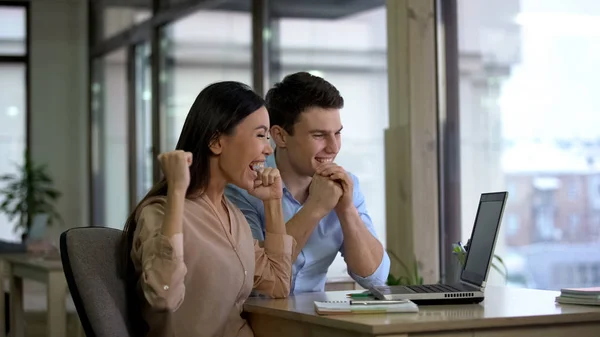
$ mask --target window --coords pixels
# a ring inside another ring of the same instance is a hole
[[[148,42],[137,45],[135,48],[135,85],[136,149],[137,167],[136,202],[140,202],[153,185],[153,156],[154,158],[152,139],[152,109],[151,102],[152,96],[151,79],[150,46]]]
[[[517,193],[517,183],[515,182],[508,182],[507,185],[507,191],[511,199],[514,198],[518,198]]]
[[[21,6],[10,6],[0,5],[0,55],[5,56],[25,56],[27,53],[26,23],[27,19],[27,7]]]
[[[551,269],[553,270],[552,277],[552,283],[567,287],[573,285],[574,275],[573,270],[573,266],[569,265],[561,264],[557,264]]]
[[[577,265],[577,269],[578,281],[582,284],[589,285],[590,283],[588,271],[589,269],[587,264],[582,263]]]
[[[274,48],[277,52],[271,55],[275,71],[272,81],[280,81],[285,75],[301,71],[306,71],[324,78],[335,86],[344,98],[344,108],[340,111],[343,127],[342,146],[336,162],[357,176],[370,214],[379,239],[385,246],[386,234],[384,155],[384,131],[388,126],[387,52],[386,25],[386,8],[382,6],[364,6],[371,9],[358,12],[338,13],[346,10],[332,11],[328,6],[320,13],[312,13],[316,18],[299,18],[291,17],[294,13],[285,13],[285,7],[274,8],[279,35],[275,40],[280,42]],[[346,276],[345,264],[339,254],[327,273],[329,277]],[[303,8],[307,13],[317,10],[307,5]]]
[[[152,13],[152,0],[125,0],[119,1],[97,0],[91,0],[90,5],[92,12],[92,22],[93,42],[96,43],[119,34],[151,17]]]
[[[16,173],[16,165],[23,165],[25,152],[27,145],[28,91],[27,83],[28,67],[27,22],[28,6],[8,6],[0,4],[0,89],[0,128],[0,152],[2,156],[0,163],[0,175],[12,173]],[[10,223],[4,214],[0,214],[0,240],[20,240],[20,233],[14,233],[13,230],[16,220]]]
[[[580,190],[580,183],[577,178],[572,178],[568,186],[569,188],[568,193],[568,197],[569,201],[575,201],[579,198]]]
[[[587,177],[588,185],[588,194],[589,198],[590,208],[600,210],[600,175],[592,175]]]
[[[129,192],[128,116],[127,112],[128,102],[126,50],[121,48],[95,60],[93,64],[92,107],[92,188],[94,194],[93,199],[93,225],[110,227],[122,229],[129,212]]]
[[[594,88],[600,73],[597,61],[600,57],[600,3],[586,0],[555,1],[489,0],[483,6],[479,0],[456,1],[458,36],[457,57],[458,113],[448,116],[455,119],[448,122],[459,124],[459,133],[456,137],[456,147],[459,151],[460,183],[461,188],[460,213],[463,219],[472,218],[481,192],[511,189],[507,183],[513,177],[534,182],[532,193],[521,191],[518,200],[509,196],[507,209],[524,211],[519,226],[525,235],[519,241],[506,239],[511,235],[510,219],[502,227],[496,251],[499,256],[517,255],[523,257],[527,269],[535,269],[533,284],[542,288],[553,275],[551,266],[559,262],[568,265],[578,265],[582,258],[578,252],[584,247],[590,251],[600,251],[600,237],[597,233],[598,222],[588,223],[596,217],[588,216],[600,210],[600,198],[598,178],[600,174],[600,115],[600,101]],[[579,267],[573,271],[578,274],[572,284],[590,282],[589,274]],[[545,262],[534,267],[535,253],[544,250]],[[491,271],[489,283],[503,284],[504,280]],[[464,236],[471,232],[472,223],[465,221],[461,229]],[[600,255],[594,253],[586,264],[600,263]],[[574,229],[579,233],[575,238],[569,234]],[[549,289],[558,290],[555,285],[548,285]],[[450,169],[444,175],[454,174]]]
[[[592,283],[591,281],[591,283],[592,285],[596,285],[600,284],[600,263],[596,263],[591,266]]]
[[[559,179],[544,177],[546,178],[539,178],[534,181],[535,186],[533,198],[534,234],[533,241],[538,242],[552,241],[555,240],[558,233],[555,223],[555,215],[554,198]],[[556,185],[550,185],[549,182],[556,182]]]
[[[519,219],[518,215],[514,214],[508,214],[506,224],[507,227],[506,232],[507,235],[512,236],[516,235],[519,231]]]
[[[578,231],[579,231],[580,217],[578,214],[570,214],[569,217],[568,221],[569,229],[571,233],[571,235],[576,236]]]
[[[164,137],[161,151],[169,151],[174,150],[186,117],[193,102],[201,90],[210,84],[218,81],[233,80],[252,85],[251,56],[251,20],[250,13],[215,10],[202,10],[194,13],[163,28],[161,45],[164,57],[161,70],[161,82],[162,86],[161,99],[162,125],[164,125]]]

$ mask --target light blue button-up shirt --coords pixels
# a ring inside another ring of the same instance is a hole
[[[297,294],[307,292],[317,292],[324,291],[327,271],[339,251],[344,256],[342,227],[335,211],[332,211],[322,219],[311,235],[292,267],[292,275],[291,294]],[[230,184],[226,188],[225,193],[229,200],[236,205],[244,214],[250,226],[255,239],[263,241],[265,230],[264,207],[262,201],[250,195],[244,190]],[[383,258],[378,268],[372,275],[365,277],[358,276],[348,269],[348,274],[364,288],[368,288],[372,285],[385,285],[390,269],[390,260],[388,254],[384,251]],[[350,173],[354,187],[353,200],[362,220],[372,235],[377,236],[365,204],[364,196],[361,191],[357,177]],[[284,219],[286,223],[303,207],[284,186],[283,191],[282,205],[284,214]],[[270,167],[276,167],[274,155],[267,157],[266,165]]]

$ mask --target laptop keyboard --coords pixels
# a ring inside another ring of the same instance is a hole
[[[454,292],[458,292],[463,291],[449,285],[439,284],[432,284],[430,285],[422,285],[406,286],[406,288],[410,289],[417,293],[435,293]]]

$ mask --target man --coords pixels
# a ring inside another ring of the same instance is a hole
[[[292,273],[292,294],[324,291],[327,271],[339,251],[346,262],[349,275],[363,287],[368,288],[371,284],[383,285],[389,273],[390,259],[378,240],[356,177],[336,164],[334,160],[340,149],[342,127],[339,110],[343,107],[343,99],[335,87],[323,79],[304,72],[288,75],[267,92],[266,100],[271,122],[271,136],[275,144],[275,153],[267,158],[266,165],[280,170],[284,188],[282,200],[287,233],[295,238],[296,244],[292,257],[294,261]],[[226,196],[241,209],[249,223],[254,237],[260,241],[264,240],[264,210],[261,202],[243,190],[231,185],[226,188]]]

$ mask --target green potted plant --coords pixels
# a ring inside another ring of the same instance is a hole
[[[388,255],[394,259],[398,263],[399,263],[403,270],[405,275],[402,275],[398,277],[394,276],[391,272],[388,276],[387,285],[422,285],[424,282],[423,277],[419,273],[419,269],[418,262],[414,259],[412,268],[408,268],[408,266],[393,252],[388,250]]]
[[[459,244],[453,244],[453,249],[452,254],[456,256],[459,263],[461,270],[464,266],[466,256],[470,243],[470,239],[469,239],[466,246],[463,246]],[[501,257],[496,254],[494,254],[491,266],[506,280],[508,276],[508,271],[506,265]]]
[[[391,251],[387,250],[389,256],[401,266],[405,275],[397,277],[390,273],[387,280],[387,285],[422,285],[424,282],[423,278],[419,273],[418,261],[414,260],[412,268],[410,268],[395,254]],[[464,247],[459,244],[454,244],[452,254],[457,257],[457,261],[460,265],[461,270],[463,268],[469,243]],[[507,268],[501,257],[495,254],[493,258],[492,266],[506,281],[508,274]]]
[[[18,220],[13,230],[16,232],[21,231],[23,239],[26,239],[34,218],[40,215],[47,215],[49,226],[55,220],[62,222],[62,218],[57,211],[54,204],[62,194],[59,191],[53,188],[53,181],[47,172],[47,165],[37,165],[33,163],[26,151],[25,156],[25,163],[21,166],[17,165],[17,172],[14,174],[7,174],[0,176],[0,212],[6,214],[9,221]]]

